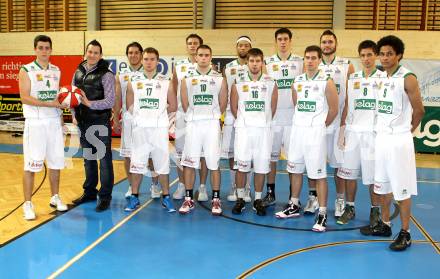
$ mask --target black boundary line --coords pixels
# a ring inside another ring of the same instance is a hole
[[[45,180],[46,180],[47,174],[47,168],[45,162],[44,165],[44,174],[43,178],[41,182],[34,191],[31,195],[32,198],[38,191],[42,186]],[[24,204],[24,201],[23,201],[16,207],[9,212],[7,214],[0,218],[0,222],[7,218],[9,216],[18,209]],[[1,244],[0,247],[2,247]]]
[[[335,242],[320,244],[298,249],[285,253],[279,255],[264,261],[258,264],[247,270],[238,276],[237,277],[238,279],[245,278],[259,270],[277,261],[299,253],[306,252],[318,249],[328,248],[329,247],[340,246],[350,244],[354,244],[377,243],[383,243],[392,242],[392,240],[387,240],[379,239],[377,240],[355,240]],[[422,244],[429,244],[429,241],[423,240],[414,240],[413,243]]]
[[[47,220],[24,232],[5,242],[1,244],[0,243],[0,248],[2,248],[16,240],[31,232],[55,219],[56,218],[63,215],[67,212],[80,205],[77,205],[69,204],[69,208],[68,211],[67,211],[60,213],[55,210],[52,212],[48,214],[53,215],[55,216]],[[112,186],[114,187],[122,182],[128,178],[126,177],[117,182]]]
[[[297,228],[283,227],[271,225],[263,224],[256,223],[240,219],[225,215],[223,213],[219,216],[233,221],[235,221],[241,223],[262,227],[276,229],[284,230],[297,231],[303,231],[312,232],[312,230],[310,229]],[[366,225],[362,226],[349,228],[333,229],[327,229],[326,232],[350,231],[357,230],[358,230],[364,226]],[[396,203],[394,203],[395,209],[395,210],[391,216],[390,215],[390,220],[392,220],[398,216],[399,212],[400,212],[399,207]],[[198,204],[203,208],[208,211],[211,211],[209,207],[205,204],[207,202],[201,202],[197,201]]]

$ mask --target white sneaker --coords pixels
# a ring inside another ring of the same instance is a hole
[[[125,194],[125,198],[129,198],[132,194],[132,189],[130,184],[129,186],[126,193]]]
[[[157,199],[161,197],[161,192],[162,194],[161,188],[159,184],[151,184],[150,189],[151,194],[151,198],[156,199]]]
[[[252,199],[251,194],[250,186],[245,186],[244,200],[246,203],[250,203]]]
[[[318,199],[317,197],[313,195],[309,195],[308,198],[306,205],[304,209],[304,214],[310,214],[308,215],[315,214],[316,210],[318,210],[319,206]]]
[[[337,218],[341,217],[344,211],[345,205],[345,200],[341,198],[337,198],[335,201],[335,214],[334,214],[336,218]]]
[[[237,196],[236,189],[235,185],[231,185],[230,191],[227,197],[227,200],[233,202],[235,202],[237,200]]]
[[[205,202],[203,201],[208,201],[208,196],[206,188],[206,186],[201,184],[199,187],[199,190],[198,201]]]
[[[173,194],[173,199],[180,200],[184,198],[185,196],[185,187],[183,183],[179,182],[178,185],[177,189],[176,190]]]
[[[57,194],[53,196],[52,196],[50,200],[50,206],[56,208],[57,211],[67,211],[68,209],[66,205],[62,202],[58,194]]]
[[[36,216],[33,205],[31,201],[25,201],[23,205],[23,209],[24,217],[25,220],[33,220],[37,217]]]
[[[211,203],[212,205],[212,211],[211,209],[212,215],[213,215],[217,216],[222,214],[221,202],[220,199],[216,198],[214,198]]]

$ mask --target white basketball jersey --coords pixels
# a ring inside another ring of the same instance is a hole
[[[272,122],[272,125],[281,126],[291,125],[294,109],[292,98],[292,90],[291,90],[294,78],[303,73],[303,58],[292,54],[284,61],[282,61],[278,54],[276,54],[266,59],[266,66],[268,74],[277,82],[278,90],[278,97],[277,110]]]
[[[404,81],[407,76],[414,75],[413,73],[404,67],[399,65],[395,72],[389,77],[384,84],[384,90],[377,96],[377,118],[376,131],[387,133],[401,133],[411,131],[412,111],[412,107],[404,87]]]
[[[185,121],[192,121],[214,119],[220,119],[221,115],[219,100],[219,96],[221,89],[223,78],[221,74],[211,69],[206,74],[202,74],[197,71],[193,74],[185,78],[189,105],[188,109],[185,115]]]
[[[183,109],[181,103],[181,98],[180,94],[181,86],[181,82],[184,77],[191,75],[195,73],[197,68],[197,63],[192,63],[187,57],[186,59],[180,60],[175,63],[175,71],[177,76],[178,84],[177,89],[177,93],[178,111],[182,112],[183,114]]]
[[[238,95],[238,105],[237,118],[234,125],[236,127],[270,127],[272,120],[271,99],[275,84],[275,82],[268,74],[262,74],[257,81],[253,81],[248,72],[243,78],[237,79],[236,87]]]
[[[134,94],[133,117],[137,126],[146,127],[168,127],[169,121],[167,111],[167,96],[170,83],[170,79],[164,75],[156,73],[156,74],[152,79],[148,79],[144,73],[139,72],[131,75],[131,82]]]
[[[43,69],[36,61],[30,63],[21,67],[27,72],[31,84],[30,93],[29,95],[41,101],[48,102],[55,100],[59,91],[60,71],[58,67],[49,63],[47,69]],[[23,114],[25,118],[40,118],[59,117],[62,112],[60,109],[51,107],[42,107],[23,104]]]
[[[126,92],[128,83],[132,75],[137,72],[141,72],[143,71],[143,67],[142,66],[137,70],[136,70],[130,67],[122,70],[119,73],[119,81],[121,86],[122,106],[122,113],[126,112],[127,111],[126,104]]]
[[[328,112],[328,106],[326,96],[325,94],[327,81],[329,77],[321,71],[318,71],[310,80],[305,73],[295,78],[293,86],[297,94],[297,103],[295,107],[295,112],[293,118],[293,124],[297,126],[325,126],[325,122]]]
[[[344,106],[345,106],[346,90],[347,76],[349,68],[350,62],[348,59],[343,58],[339,57],[335,57],[331,63],[326,64],[323,59],[319,67],[328,77],[332,78],[336,86],[338,94],[338,114],[334,121],[327,128],[331,130],[340,125],[340,120]]]
[[[387,78],[386,72],[375,69],[367,78],[362,70],[351,74],[348,82],[347,95],[348,101],[347,99],[348,107],[346,121],[346,129],[354,131],[373,131],[374,129],[376,114],[376,98],[380,92],[384,87],[384,83]]]
[[[248,66],[245,64],[243,65],[239,64],[238,59],[228,63],[225,67],[225,74],[227,82],[228,88],[228,104],[226,110],[228,111],[226,112],[224,121],[226,125],[231,125],[233,124],[235,119],[230,111],[230,100],[231,90],[232,84],[236,83],[237,78],[242,78],[246,75],[248,70]]]

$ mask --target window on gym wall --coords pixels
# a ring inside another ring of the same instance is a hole
[[[287,0],[275,1],[253,0],[216,0],[216,28],[276,28],[282,26],[290,28],[312,28],[327,29],[332,28],[333,12],[333,1],[313,1]]]
[[[48,31],[79,31],[86,30],[87,20],[87,0],[0,0],[0,27],[1,32]]]
[[[371,1],[359,0],[346,0],[346,29],[362,29],[385,30],[440,30],[440,0],[375,0]]]
[[[203,8],[203,0],[144,0],[134,1],[112,0],[101,0],[101,30],[136,29],[167,29],[202,28]]]

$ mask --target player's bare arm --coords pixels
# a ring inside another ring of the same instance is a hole
[[[228,101],[228,88],[226,80],[226,78],[223,78],[222,84],[219,97],[219,101],[220,109],[221,113],[224,113],[226,109]]]
[[[271,104],[272,118],[273,118],[276,112],[278,100],[278,88],[276,84],[277,83],[275,83],[271,98]]]
[[[236,84],[233,84],[231,88],[230,105],[231,113],[233,114],[234,118],[237,118],[238,104],[238,94],[236,86]]]
[[[130,80],[127,84],[126,98],[126,102],[127,110],[128,111],[132,114],[133,114],[134,94],[133,90],[132,85]]]
[[[187,112],[189,105],[188,97],[187,92],[186,79],[183,79],[181,85],[181,89],[180,91],[181,95],[181,99],[182,107],[185,113]]]
[[[173,84],[170,80],[170,84],[168,89],[167,98],[168,105],[167,110],[168,113],[175,112],[177,109],[177,100],[176,91],[173,86]]]
[[[412,124],[411,132],[413,132],[419,125],[423,117],[425,112],[424,107],[422,102],[420,90],[418,82],[415,76],[414,75],[410,75],[405,78],[404,83],[405,91],[407,94],[413,110],[412,117],[411,126]]]
[[[338,99],[337,90],[334,81],[330,79],[327,81],[325,93],[329,109],[325,123],[326,126],[330,125],[338,114]]]

